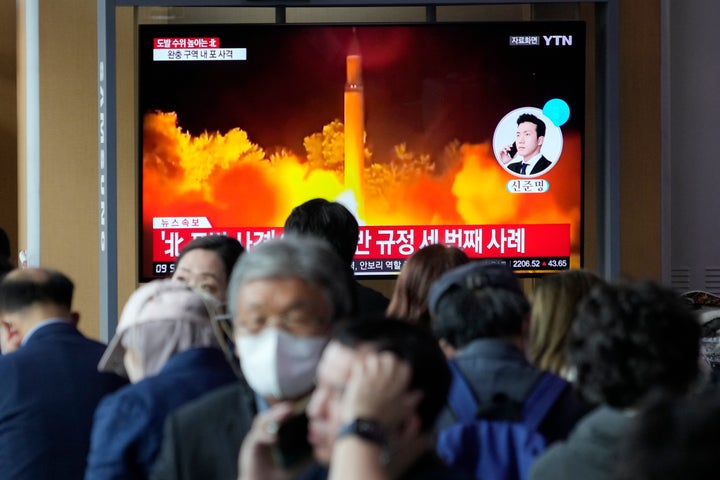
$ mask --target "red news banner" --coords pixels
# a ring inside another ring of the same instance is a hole
[[[551,270],[568,268],[571,247],[569,224],[526,224],[520,225],[394,226],[360,227],[360,237],[353,267],[357,273],[399,272],[405,259],[424,246],[438,243],[461,248],[472,258],[505,259],[515,270]],[[248,249],[263,241],[282,235],[282,228],[277,227],[261,228],[197,228],[193,222],[182,222],[153,229],[153,260],[156,264],[174,262],[181,249],[194,238],[214,234],[223,234],[237,238]]]

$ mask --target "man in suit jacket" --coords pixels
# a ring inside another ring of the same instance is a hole
[[[180,408],[166,419],[161,453],[155,464],[151,479],[237,479],[237,459],[240,446],[245,436],[250,429],[257,411],[255,394],[243,379],[237,383],[220,388]]]
[[[126,383],[117,375],[97,372],[97,364],[105,349],[104,345],[86,338],[76,328],[72,320],[71,307],[73,284],[66,276],[58,272],[44,269],[27,269],[10,272],[0,283],[0,328],[4,340],[11,344],[20,339],[20,347],[14,352],[0,356],[0,377],[2,384],[0,391],[0,470],[3,479],[25,479],[30,480],[82,478],[85,469],[94,410],[102,397]]]
[[[541,148],[544,142],[546,131],[546,126],[544,122],[533,114],[525,113],[519,116],[517,122],[518,126],[516,134],[516,140],[514,144],[517,150],[517,155],[511,154],[512,146],[508,145],[500,152],[501,160],[505,163],[515,160],[507,165],[508,169],[520,175],[533,175],[541,173],[550,167],[553,164],[541,154]],[[521,159],[516,160],[520,155]]]
[[[316,366],[322,350],[329,339],[332,325],[350,316],[354,310],[354,295],[352,272],[327,242],[313,237],[290,235],[261,243],[241,256],[232,273],[228,295],[236,347],[245,379],[240,383],[208,394],[170,414],[166,421],[162,446],[151,475],[152,480],[225,480],[238,478],[238,453],[243,440],[250,429],[257,410],[263,410],[280,401],[292,402],[300,412],[314,387]]]

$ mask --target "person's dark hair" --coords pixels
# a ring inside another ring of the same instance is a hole
[[[9,261],[11,256],[10,240],[5,230],[0,226],[0,258],[5,259]]]
[[[444,356],[435,338],[425,329],[399,320],[382,318],[372,318],[361,322],[350,322],[342,324],[335,330],[332,339],[347,348],[355,349],[364,345],[370,346],[377,352],[391,352],[409,364],[412,370],[409,389],[421,391],[423,395],[417,407],[417,412],[422,424],[422,431],[430,431],[434,426],[437,418],[446,403],[451,380],[451,375]]]
[[[0,282],[4,277],[5,275],[14,269],[14,267],[10,262],[9,260],[4,258],[0,257]]]
[[[720,471],[720,398],[715,391],[680,399],[670,396],[659,396],[643,409],[636,419],[620,450],[619,467],[615,480],[674,480],[715,478]]]
[[[445,339],[454,348],[462,348],[474,340],[481,338],[508,338],[522,335],[522,324],[530,309],[529,303],[523,295],[501,288],[487,287],[475,290],[459,289],[451,290],[443,295],[438,302],[432,321],[432,329],[437,338]]]
[[[236,239],[223,235],[210,235],[196,238],[189,242],[181,251],[175,262],[175,270],[181,260],[188,252],[198,249],[207,250],[215,252],[221,260],[225,269],[225,279],[229,279],[236,261],[245,250],[242,244]]]
[[[643,282],[638,284],[598,285],[582,301],[571,330],[568,354],[569,363],[576,368],[578,386],[588,400],[618,408],[633,406],[653,389],[658,388],[677,394],[684,394],[698,376],[700,327],[694,314],[686,303],[670,289],[651,282]]]
[[[351,265],[356,251],[359,237],[359,228],[357,220],[349,210],[341,204],[320,198],[316,198],[308,201],[294,208],[286,220],[284,227],[284,233],[291,233],[301,235],[311,235],[319,237],[329,243],[347,265]]]
[[[409,257],[403,266],[399,277],[394,288],[393,295],[387,310],[387,315],[415,323],[426,328],[430,328],[430,316],[428,308],[428,293],[433,282],[445,272],[469,261],[467,255],[461,250],[455,247],[433,244],[422,248]]]
[[[517,122],[518,125],[525,122],[529,122],[535,124],[536,126],[537,137],[545,136],[546,132],[546,126],[544,122],[540,119],[534,115],[527,113],[523,113],[518,117]]]
[[[0,312],[17,312],[35,304],[51,304],[66,307],[69,311],[71,308],[74,286],[70,279],[60,272],[52,270],[46,270],[47,276],[43,278],[33,278],[21,275],[6,277],[0,282]]]

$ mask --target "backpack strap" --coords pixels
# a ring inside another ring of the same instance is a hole
[[[448,403],[457,420],[462,423],[474,421],[478,407],[475,397],[470,387],[461,372],[459,367],[454,360],[447,360],[452,374],[452,379],[448,396]]]
[[[523,423],[529,428],[536,431],[549,411],[561,395],[569,385],[565,380],[560,377],[549,372],[544,372],[525,401],[523,409]]]

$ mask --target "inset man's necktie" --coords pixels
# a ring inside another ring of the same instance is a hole
[[[521,165],[520,174],[524,174],[523,175],[526,173],[526,169],[528,165],[529,164],[523,163]]]

